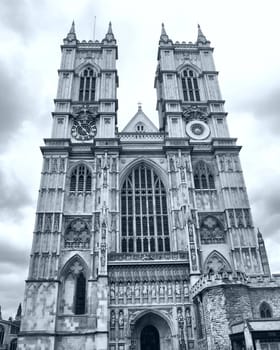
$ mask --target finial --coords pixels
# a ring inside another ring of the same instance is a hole
[[[112,29],[112,24],[110,20],[107,34],[113,34]]]
[[[138,102],[138,112],[141,112],[142,110],[142,103],[140,102]]]
[[[112,28],[112,25],[111,20],[109,23],[108,30],[105,36],[105,37],[102,42],[106,41],[109,42],[115,41],[115,39]]]
[[[171,41],[168,36],[165,29],[164,23],[162,23],[161,33],[160,38],[160,44],[161,42],[165,43],[169,43],[170,42],[171,44]]]
[[[206,44],[210,42],[206,39],[206,38],[201,29],[200,25],[198,23],[198,32],[197,43],[199,43]]]
[[[76,40],[75,25],[74,21],[73,19],[70,30],[69,31],[65,40],[69,42]]]
[[[0,307],[0,320],[2,320],[2,313],[1,304]]]
[[[161,35],[167,35],[165,30],[164,23],[162,23]]]

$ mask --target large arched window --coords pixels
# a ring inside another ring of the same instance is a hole
[[[96,77],[92,68],[86,68],[81,75],[80,79],[79,96],[79,101],[90,102],[94,101],[95,99],[96,81]]]
[[[0,326],[0,346],[3,345],[5,330],[4,328],[1,324]]]
[[[145,165],[141,164],[133,169],[124,182],[121,192],[121,252],[141,252],[170,251],[170,244],[167,205],[166,192],[162,182],[153,170]]]
[[[214,189],[215,187],[214,177],[208,165],[203,161],[200,161],[195,165],[194,170],[194,185],[196,189]]]
[[[272,316],[272,312],[270,307],[266,302],[262,302],[260,306],[260,317],[263,318],[271,318]]]
[[[200,101],[200,96],[198,82],[197,76],[195,71],[187,68],[183,71],[182,75],[182,79],[183,97],[184,101]]]
[[[92,179],[91,173],[89,169],[85,166],[84,165],[80,165],[75,168],[72,171],[70,178],[70,191],[73,192],[89,192],[91,191]]]

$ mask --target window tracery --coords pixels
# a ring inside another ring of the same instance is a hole
[[[263,304],[261,304],[259,309],[260,313],[260,317],[263,318],[271,318],[272,316],[272,312],[270,307],[268,303],[264,302],[261,303]]]
[[[215,184],[214,177],[208,165],[203,161],[200,161],[195,165],[194,170],[194,185],[196,189],[215,189]]]
[[[85,69],[80,77],[79,96],[79,101],[89,102],[93,102],[95,99],[96,81],[96,77],[94,72],[93,69],[89,67]]]
[[[124,182],[121,192],[121,252],[140,252],[170,251],[170,244],[168,218],[166,192],[163,183],[152,169],[143,164],[133,169]]]
[[[183,97],[184,101],[200,101],[200,95],[199,91],[198,80],[196,72],[191,69],[185,69],[182,74],[182,76],[181,81],[182,79]]]
[[[92,176],[90,170],[84,165],[79,165],[73,169],[70,178],[70,192],[77,192],[75,193],[82,192],[89,192],[91,191],[92,183]]]

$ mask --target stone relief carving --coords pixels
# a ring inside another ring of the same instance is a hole
[[[226,241],[226,237],[224,228],[222,224],[215,216],[210,216],[210,215],[205,218],[202,221],[200,225],[200,231],[201,243],[204,244],[214,244],[225,243]]]
[[[90,231],[85,221],[79,218],[72,221],[66,230],[64,237],[64,247],[67,248],[77,248],[75,249],[84,248],[89,248],[90,242]]]
[[[208,274],[219,274],[225,272],[231,272],[232,270],[230,265],[227,261],[219,252],[215,251],[211,252],[213,253],[210,253],[205,262],[204,267],[204,271]]]
[[[207,123],[208,119],[207,110],[207,108],[205,108],[197,106],[192,106],[183,110],[183,115],[186,119],[187,122],[194,120],[200,120],[206,123]]]

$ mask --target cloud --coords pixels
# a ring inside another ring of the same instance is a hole
[[[26,248],[19,246],[17,242],[12,243],[12,242],[5,240],[2,239],[0,242],[0,276],[4,275],[2,274],[7,274],[7,272],[12,273],[16,273],[20,269],[24,269],[27,265],[28,259],[28,255],[29,253]]]
[[[23,216],[22,208],[23,209],[27,206],[32,204],[32,198],[25,185],[23,180],[19,179],[12,172],[8,175],[3,172],[3,169],[0,169],[0,194],[1,192],[0,201],[0,218],[3,220],[8,218],[12,221],[20,221]]]
[[[268,131],[274,134],[279,134],[280,130],[280,86],[270,87],[270,90],[264,87],[261,91],[257,90],[256,91],[253,97],[248,98],[248,95],[245,99],[244,95],[238,99],[232,107],[237,111],[241,111],[244,113],[250,113],[258,122],[263,124],[264,128],[264,131]]]
[[[29,98],[25,84],[25,80],[23,76],[22,65],[15,64],[9,67],[2,59],[0,62],[0,103],[1,109],[0,113],[1,117],[0,140],[1,151],[3,151],[3,147],[7,146],[7,142],[10,138],[12,134],[16,133],[25,119],[30,115],[29,111],[30,107],[27,101]]]

